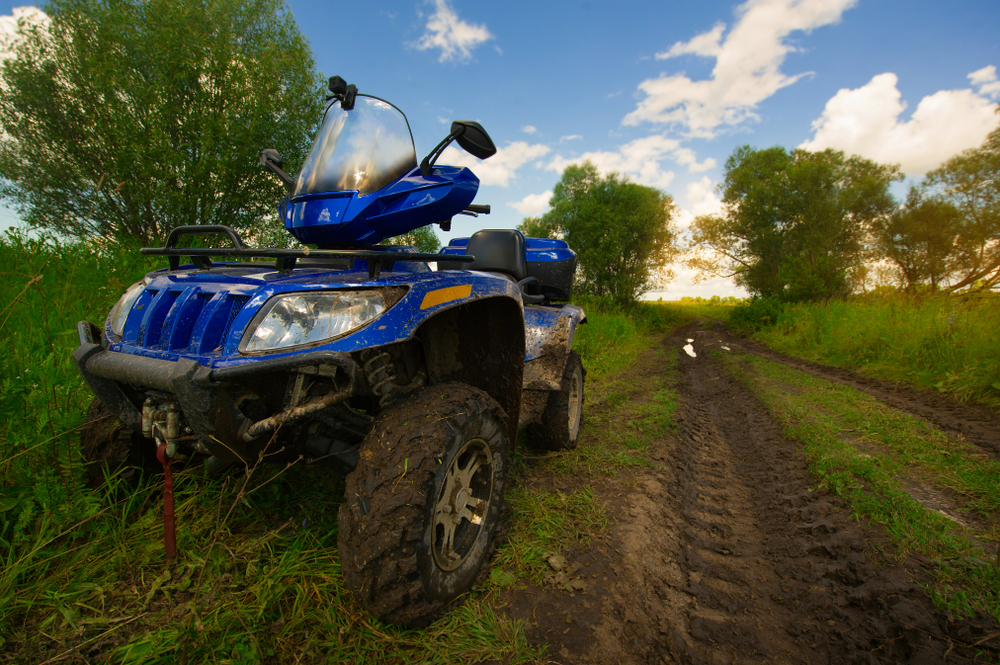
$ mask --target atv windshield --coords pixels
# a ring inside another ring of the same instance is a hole
[[[293,197],[308,194],[353,190],[362,195],[377,191],[398,179],[417,165],[413,140],[405,115],[391,104],[373,97],[358,95],[353,110],[344,111],[338,101],[330,106],[304,166],[298,175]]]

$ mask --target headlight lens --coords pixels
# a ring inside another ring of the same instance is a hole
[[[122,336],[125,323],[128,316],[133,306],[145,288],[147,283],[145,279],[130,286],[115,305],[109,314],[108,319],[111,330],[114,334],[120,337]]]
[[[241,344],[241,351],[249,353],[312,344],[336,337],[357,329],[378,316],[388,308],[381,291],[326,291],[301,293],[274,297],[266,303],[256,318],[258,324],[247,331]]]

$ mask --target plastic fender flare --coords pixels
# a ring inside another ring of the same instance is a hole
[[[443,310],[422,323],[414,336],[421,341],[429,377],[431,383],[459,382],[481,389],[497,401],[507,414],[508,434],[512,441],[516,438],[521,403],[525,350],[525,330],[522,305],[518,297],[496,296],[466,302]]]
[[[546,308],[537,308],[537,312],[546,314],[549,321],[556,320],[545,327],[538,326],[534,334],[535,347],[529,351],[531,358],[526,363],[523,378],[523,389],[549,391],[561,389],[561,381],[568,357],[571,350],[577,326],[586,322],[586,315],[583,309],[575,305],[566,305],[554,312]]]

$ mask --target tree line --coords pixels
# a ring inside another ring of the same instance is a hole
[[[1000,283],[1000,126],[988,135],[983,145],[953,157],[910,188],[904,202],[896,201],[890,186],[904,178],[897,165],[884,165],[829,149],[822,152],[741,146],[727,159],[721,190],[723,209],[720,214],[699,217],[694,220],[686,263],[702,276],[730,276],[753,295],[796,301],[842,296],[865,286],[875,265],[887,265],[901,286],[911,292],[920,287],[946,291],[995,289]]]
[[[720,189],[722,212],[695,218],[685,242],[675,227],[676,208],[670,196],[652,188],[634,184],[616,173],[601,177],[591,162],[567,167],[543,216],[526,218],[519,227],[527,235],[565,238],[579,255],[578,287],[585,292],[628,302],[672,276],[667,266],[679,256],[699,280],[715,277],[731,278],[754,296],[790,301],[826,299],[865,289],[878,267],[887,268],[897,283],[910,293],[920,288],[950,292],[996,289],[1000,284],[1000,126],[988,135],[983,145],[954,156],[909,189],[904,202],[895,199],[891,185],[905,179],[898,165],[886,165],[831,149],[820,152],[741,146],[727,159]]]
[[[280,227],[274,211],[285,190],[256,163],[259,149],[279,145],[292,172],[306,156],[325,104],[322,81],[308,46],[282,0],[50,0],[47,23],[23,21],[0,71],[0,198],[15,207],[29,227],[78,237],[123,235],[153,242],[181,224],[225,224],[259,237],[275,238]],[[820,152],[741,146],[728,158],[720,188],[722,212],[695,218],[687,238],[677,229],[677,209],[670,195],[616,173],[602,175],[591,162],[567,166],[554,190],[548,213],[524,219],[519,228],[528,236],[565,238],[578,254],[577,290],[627,304],[672,279],[671,266],[680,259],[701,278],[728,276],[753,295],[788,300],[810,300],[845,295],[870,283],[873,267],[888,266],[904,289],[990,290],[1000,286],[1000,127],[979,147],[955,156],[910,189],[902,203],[892,195],[892,184],[903,180],[901,169],[830,149]],[[427,227],[401,240],[434,252],[437,237]]]

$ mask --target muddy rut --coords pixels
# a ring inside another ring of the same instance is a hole
[[[704,353],[712,346],[740,344],[746,352],[775,355],[762,348],[728,337],[722,328],[708,331],[692,324],[662,339],[668,354],[679,354],[677,428],[652,446],[653,468],[628,471],[615,478],[567,478],[528,473],[527,483],[564,490],[590,484],[599,500],[608,505],[613,524],[590,551],[568,553],[569,570],[585,583],[584,591],[529,587],[516,589],[497,601],[500,612],[529,620],[528,639],[549,645],[548,656],[555,663],[942,663],[997,662],[1000,631],[986,616],[962,622],[935,608],[922,589],[922,562],[913,556],[901,565],[884,560],[878,552],[892,551],[878,529],[857,523],[838,496],[818,488],[797,443],[785,439],[762,403]],[[635,384],[670,369],[663,355],[650,352],[639,362]],[[961,422],[961,408],[921,402],[918,392],[908,390],[909,410],[932,409]],[[989,443],[990,415],[974,411],[965,417]],[[845,382],[866,380],[838,370],[823,378]],[[588,407],[588,418],[607,416],[607,407]],[[802,368],[821,377],[824,368],[803,363]],[[696,358],[680,350],[692,338]],[[631,400],[650,399],[640,389]],[[867,385],[875,393],[887,386]]]

